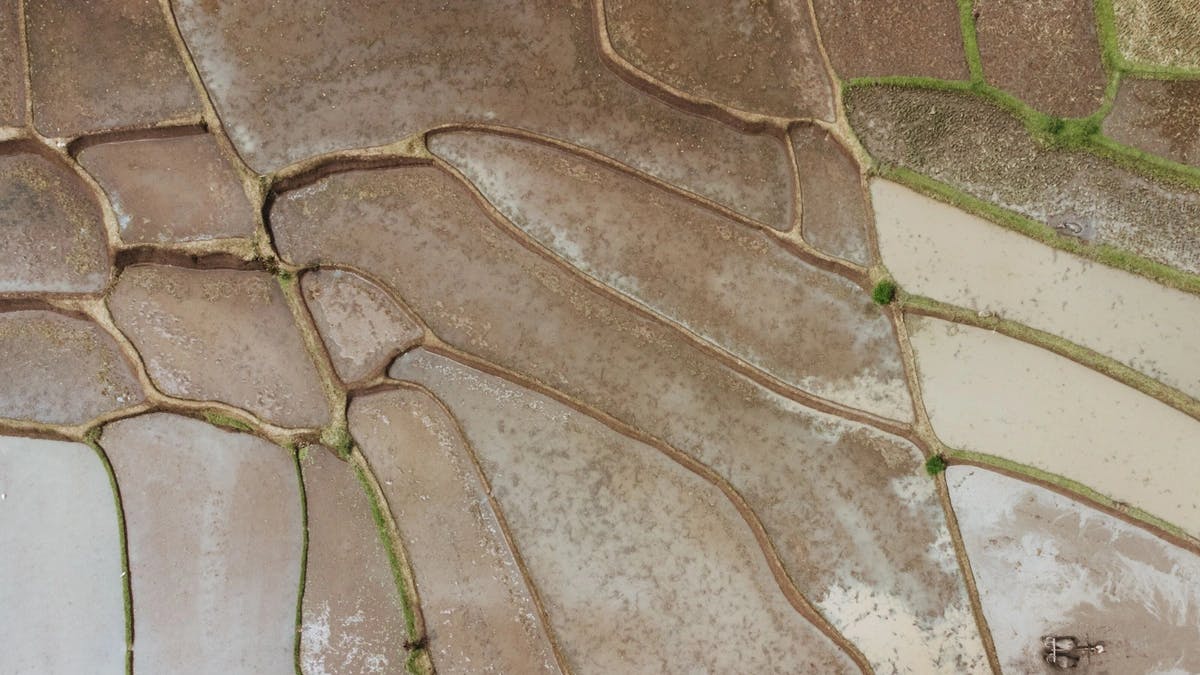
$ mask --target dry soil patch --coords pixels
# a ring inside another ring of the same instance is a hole
[[[247,198],[239,175],[222,155],[214,138],[205,133],[171,138],[138,140],[102,144],[86,148],[79,154],[79,161],[94,176],[106,192],[115,213],[122,240],[129,242],[163,242],[190,241],[226,237],[250,237],[255,231],[254,207]]]
[[[869,265],[872,259],[869,243],[870,211],[867,204],[859,166],[845,147],[828,131],[814,125],[803,124],[793,127],[789,136],[795,150],[800,182],[801,202],[801,229],[804,240],[818,250],[863,265]]]
[[[161,6],[154,0],[29,0],[24,3],[28,37],[34,120],[36,128],[47,136],[62,137],[115,128],[151,125],[159,121],[200,114],[200,102],[173,40]]]
[[[1093,0],[977,0],[973,5],[980,52],[985,78],[989,83],[1014,95],[1041,112],[1062,117],[1087,117],[1101,106],[1108,77],[1102,62]]]
[[[968,79],[969,73],[962,41],[957,3],[953,0],[814,0],[813,4],[824,44],[835,71],[842,78],[900,75],[934,77],[944,79]]]
[[[373,517],[368,495],[356,475],[354,467],[336,457],[331,449],[310,445],[300,452],[307,511],[308,543],[300,638],[300,664],[305,675],[363,675],[402,671],[406,656],[403,645],[407,637],[402,607],[386,550]]]
[[[423,331],[383,289],[357,274],[336,270],[318,270],[304,275],[301,280],[303,295],[340,378],[345,382],[354,382],[382,372],[396,355],[415,345],[423,337]]]
[[[822,61],[806,3],[730,3],[714,0],[691,2],[680,0],[648,3],[628,0],[607,0],[604,4],[609,32],[614,49],[632,65],[680,90],[746,111],[790,118],[811,117],[831,119],[833,115],[832,87]]]
[[[56,424],[82,424],[103,413],[134,405],[144,400],[144,394],[128,362],[110,336],[88,320],[41,310],[0,312],[0,417]]]
[[[0,144],[0,232],[4,232],[4,255],[0,257],[0,293],[60,292],[65,294],[102,291],[108,281],[110,268],[102,212],[93,195],[79,177],[61,162],[27,150],[21,143]]]
[[[1165,157],[1174,161],[1200,167],[1200,119],[1196,118],[1200,106],[1200,80],[1169,80],[1126,78],[1122,79],[1112,112],[1105,120],[1103,127],[1105,134],[1117,141],[1147,152]]]
[[[195,270],[156,265],[136,265],[125,269],[108,301],[117,326],[137,347],[155,384],[167,394],[196,400],[217,400],[246,409],[276,424],[295,427],[320,427],[328,421],[329,413],[317,373],[276,280],[267,273],[224,270]]]

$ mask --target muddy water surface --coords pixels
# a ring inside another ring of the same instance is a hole
[[[1041,635],[1070,635],[1107,644],[1107,653],[1091,657],[1080,670],[1090,673],[1200,673],[1200,583],[1200,556],[1169,544],[1136,527],[1043,488],[974,467],[952,465],[945,475],[1002,667],[1006,673],[1039,675],[1052,671],[1039,661]]]
[[[1196,358],[1194,338],[1200,329],[1200,297],[1161,286],[1141,277],[1057,250],[894,183],[876,179],[871,186],[877,212],[877,229],[885,264],[906,291],[1006,318],[1058,335],[1115,359],[1194,396],[1200,396],[1200,359]]]
[[[950,446],[992,454],[1072,478],[1112,498],[1128,502],[1185,529],[1193,535],[1200,533],[1200,508],[1195,489],[1200,483],[1200,422],[1137,391],[1063,357],[994,332],[921,317],[910,317],[911,337],[916,353],[922,388],[936,434]]]

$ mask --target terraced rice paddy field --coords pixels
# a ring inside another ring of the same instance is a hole
[[[0,0],[0,636],[0,673],[910,673],[1048,673],[1043,635],[1106,647],[1066,654],[1059,663],[1096,674],[1200,673],[1200,6],[1186,0],[813,0],[809,3],[597,0],[468,3],[205,0]]]

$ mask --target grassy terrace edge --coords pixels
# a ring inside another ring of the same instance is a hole
[[[134,622],[127,527],[122,498],[114,467],[100,443],[103,428],[97,427],[85,433],[84,441],[93,451],[103,466],[108,478],[114,501],[118,523],[121,563],[123,573],[122,584],[126,647],[125,654],[125,675],[133,675],[133,656]]]
[[[989,469],[994,469],[1011,476],[1030,478],[1099,505],[1110,511],[1167,534],[1173,543],[1195,551],[1200,551],[1200,540],[1178,526],[1141,509],[1115,499],[1073,479],[1032,466],[1001,457],[980,452],[957,449],[947,449],[945,456],[949,465],[971,465]]]
[[[293,656],[296,675],[304,675],[302,664],[302,643],[304,614],[303,610],[306,587],[310,539],[309,524],[309,513],[306,486],[304,482],[303,469],[301,462],[303,449],[293,445],[294,446],[280,446],[290,454],[295,468],[298,484],[302,521],[302,546],[300,571],[296,606],[294,650]]]
[[[350,463],[362,488],[366,494],[379,537],[387,555],[394,583],[400,602],[404,618],[408,644],[404,646],[408,654],[404,668],[415,675],[434,672],[424,645],[427,637],[423,629],[418,629],[416,615],[415,581],[405,569],[405,564],[400,557],[397,549],[404,544],[393,537],[384,512],[387,508],[373,480],[367,474],[367,468],[352,460]]]

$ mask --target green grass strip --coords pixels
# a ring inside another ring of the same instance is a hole
[[[1112,0],[1094,0],[1093,8],[1097,25],[1097,36],[1105,68],[1111,73],[1120,71],[1125,69],[1125,60],[1120,51],[1117,34],[1116,20]]]
[[[416,622],[413,598],[409,595],[407,578],[396,550],[402,542],[393,541],[384,513],[384,507],[380,502],[372,484],[361,467],[356,464],[354,468],[359,481],[367,495],[374,520],[383,545],[386,551],[396,587],[400,598],[405,621],[406,631],[410,641],[416,642],[424,637],[416,635]]]
[[[976,90],[982,85],[968,81],[958,80],[945,80],[936,78],[919,76],[877,76],[875,77],[861,77],[851,78],[843,81],[843,89],[887,86],[958,92],[968,92]]]
[[[1169,80],[1191,80],[1200,79],[1200,69],[1195,69],[1147,64],[1130,63],[1126,59],[1122,72],[1125,76],[1146,79]]]
[[[903,167],[879,163],[872,168],[876,175],[907,186],[930,197],[991,221],[1055,248],[1119,269],[1143,276],[1163,285],[1200,296],[1200,277],[1145,258],[1108,244],[1089,244],[1077,239],[1058,235],[1052,228],[1025,216],[972,196],[950,185]]]
[[[204,420],[211,424],[244,432],[251,432],[252,428],[248,424],[237,418],[223,413],[211,411],[205,411],[203,414]]]
[[[292,454],[296,471],[302,512],[302,553],[295,622],[296,628],[294,644],[294,666],[296,675],[304,675],[301,666],[302,636],[303,620],[303,601],[305,593],[309,544],[309,526],[307,497],[300,460],[300,452],[295,446],[287,448]]]
[[[122,499],[115,471],[106,453],[98,442],[102,430],[98,427],[87,433],[84,440],[95,453],[103,465],[108,477],[114,500],[118,523],[122,572],[124,572],[122,586],[125,621],[125,638],[126,642],[125,669],[126,675],[133,675],[133,655],[134,623],[130,565],[129,561],[127,528]]]
[[[984,83],[984,79],[982,62],[978,44],[977,29],[974,17],[974,5],[973,0],[957,0],[963,45],[972,82]]]
[[[1093,7],[1097,30],[1097,38],[1101,53],[1102,63],[1108,76],[1108,80],[1100,107],[1092,117],[1098,123],[1102,122],[1109,114],[1113,108],[1123,72],[1123,61],[1118,44],[1115,17],[1111,0],[1094,0]]]
[[[951,449],[948,456],[953,459],[958,459],[996,468],[1016,474],[1026,476],[1051,484],[1126,515],[1166,532],[1186,542],[1196,542],[1196,539],[1181,528],[1141,509],[1116,500],[1072,479],[1057,474],[1001,457],[973,451]]]

